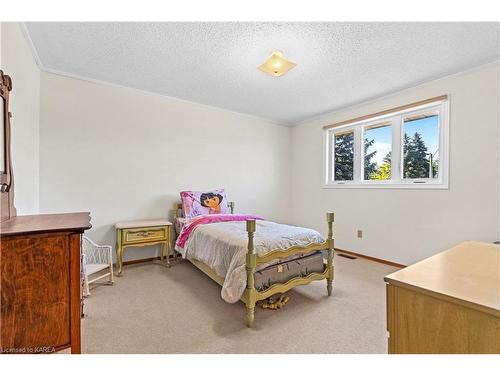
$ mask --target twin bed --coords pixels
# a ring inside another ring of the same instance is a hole
[[[254,314],[256,303],[264,300],[276,294],[283,293],[297,286],[308,284],[313,281],[326,279],[328,296],[332,294],[334,245],[332,226],[335,217],[331,211],[327,213],[328,234],[326,240],[315,230],[274,223],[252,215],[234,215],[234,202],[227,202],[230,213],[224,214],[202,215],[189,219],[183,217],[183,205],[179,203],[174,204],[174,225],[177,236],[175,250],[222,287],[221,296],[226,302],[233,303],[240,300],[246,304],[246,323],[249,328],[254,324]],[[327,252],[326,262],[323,261],[322,250]]]

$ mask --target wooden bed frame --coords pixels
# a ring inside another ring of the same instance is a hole
[[[254,314],[256,303],[278,293],[283,293],[297,286],[309,284],[313,281],[326,279],[328,296],[332,295],[332,286],[334,275],[334,268],[333,264],[334,248],[333,230],[334,212],[327,212],[328,234],[326,241],[318,244],[313,244],[306,246],[294,246],[287,249],[277,249],[269,252],[262,256],[256,254],[254,250],[254,235],[256,227],[255,220],[247,220],[246,225],[248,236],[248,250],[246,258],[247,286],[241,298],[247,309],[246,323],[248,327],[252,327],[254,320]],[[254,275],[258,266],[276,259],[286,258],[298,254],[305,254],[322,250],[327,250],[327,262],[323,273],[311,273],[304,277],[295,277],[283,284],[274,284],[262,292],[255,289],[254,282]],[[192,259],[188,259],[191,263],[220,285],[223,285],[224,279],[215,273],[216,272],[203,262]],[[181,203],[174,204],[174,222],[178,216],[178,211],[183,208]],[[228,202],[232,214],[234,212],[234,202]]]

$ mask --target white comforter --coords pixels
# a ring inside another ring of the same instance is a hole
[[[199,260],[212,268],[224,281],[221,292],[221,296],[226,302],[235,303],[240,299],[246,287],[246,271],[245,267],[248,241],[248,235],[246,229],[246,223],[242,221],[231,221],[199,225],[191,234],[185,244],[184,249],[176,246],[176,250],[180,252],[184,258]],[[304,246],[314,243],[324,242],[324,238],[315,230],[281,224],[268,221],[257,220],[254,240],[255,250],[258,255],[263,255],[274,249],[285,249],[295,245]],[[259,268],[267,267],[263,265]]]

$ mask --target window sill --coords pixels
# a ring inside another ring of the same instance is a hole
[[[395,183],[379,182],[375,183],[371,182],[366,183],[352,182],[347,182],[345,183],[337,183],[325,184],[321,187],[324,189],[402,189],[425,190],[448,190],[449,188],[448,183],[405,183]]]

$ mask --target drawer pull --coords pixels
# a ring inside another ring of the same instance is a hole
[[[148,237],[152,234],[151,232],[143,231],[141,232],[137,232],[137,235],[143,237]]]

